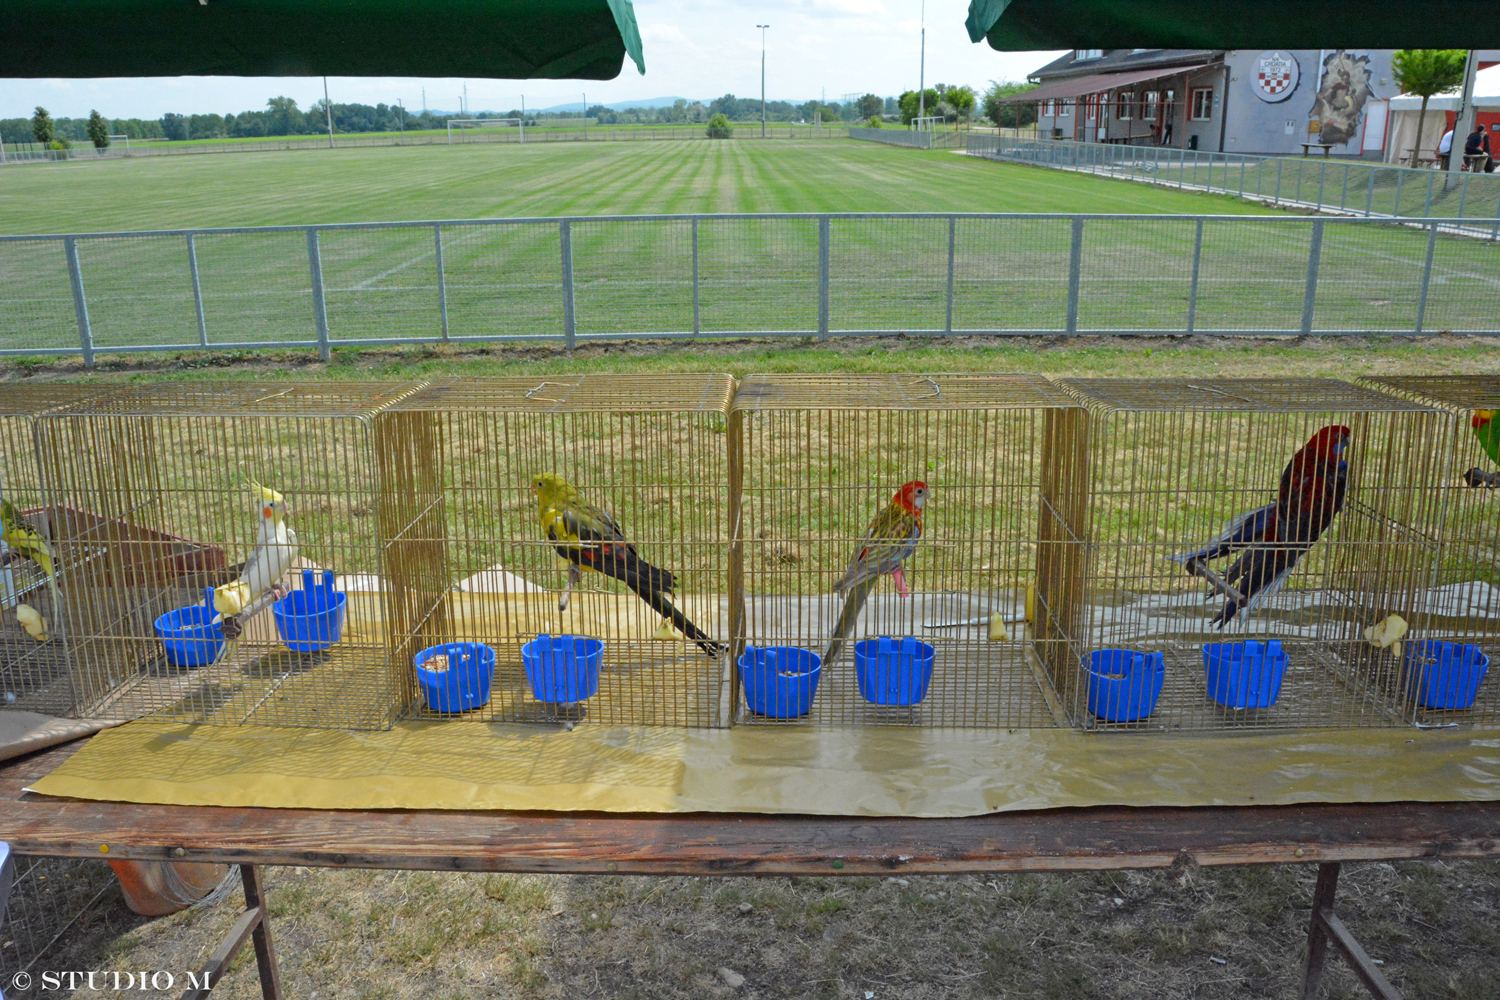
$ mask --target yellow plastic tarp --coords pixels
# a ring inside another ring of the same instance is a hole
[[[962,730],[765,728],[710,730],[582,725],[575,729],[461,721],[406,723],[384,732],[170,724],[140,721],[102,733],[31,789],[40,793],[88,799],[184,805],[339,809],[594,810],[613,812],[742,812],[954,818],[1010,810],[1108,805],[1203,806],[1347,802],[1491,800],[1500,798],[1500,731],[1371,729],[1222,736],[1083,733],[1065,730],[967,731]]]

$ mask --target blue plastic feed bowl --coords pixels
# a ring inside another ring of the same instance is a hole
[[[542,634],[522,647],[523,665],[534,697],[540,702],[570,704],[585,701],[598,693],[603,645],[601,640],[580,636]]]
[[[299,652],[312,652],[327,648],[340,640],[345,619],[347,595],[334,590],[332,572],[325,572],[323,582],[314,584],[313,571],[304,570],[304,589],[291,592],[273,607],[273,615],[278,632],[287,648]]]
[[[1218,704],[1235,709],[1257,709],[1270,707],[1277,701],[1288,662],[1287,656],[1278,640],[1266,642],[1250,641],[1235,643],[1212,643],[1203,645],[1204,666],[1209,696]]]
[[[211,606],[196,605],[171,611],[155,619],[155,629],[164,646],[168,660],[175,665],[191,667],[215,662],[226,638],[219,626],[212,623],[216,613]]]
[[[414,657],[414,665],[425,702],[431,710],[442,713],[458,713],[484,706],[489,701],[495,660],[495,651],[484,643],[456,642],[426,648]]]
[[[793,647],[748,647],[738,662],[747,705],[754,713],[773,718],[797,718],[809,712],[816,693],[821,671],[821,657],[809,651]]]
[[[1472,707],[1491,660],[1477,646],[1439,641],[1422,641],[1409,644],[1405,660],[1407,689],[1422,707],[1449,710],[1466,710]]]
[[[935,651],[933,646],[914,638],[878,637],[857,642],[854,647],[855,670],[860,692],[866,701],[881,705],[908,706],[920,703],[925,697],[932,677]]]
[[[1098,650],[1090,654],[1087,698],[1089,712],[1098,719],[1110,722],[1130,722],[1150,717],[1163,688],[1165,676],[1165,657],[1161,651],[1149,653],[1134,650],[1117,648]]]

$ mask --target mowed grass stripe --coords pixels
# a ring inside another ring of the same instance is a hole
[[[968,212],[1103,212],[1253,214],[1263,210],[1228,197],[1170,190],[974,159],[943,151],[920,151],[846,140],[728,142],[662,142],[485,146],[388,147],[88,161],[11,168],[0,191],[0,233],[13,234],[462,218],[713,212],[963,211]]]

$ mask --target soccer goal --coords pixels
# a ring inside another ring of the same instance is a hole
[[[941,116],[928,116],[926,117],[914,117],[911,121],[911,130],[938,133],[943,132],[945,127],[945,118]]]
[[[447,138],[448,144],[452,144],[454,128],[459,128],[460,132],[467,129],[486,130],[516,128],[518,132],[520,142],[524,142],[524,120],[519,118],[490,118],[488,119],[450,119],[447,123]]]

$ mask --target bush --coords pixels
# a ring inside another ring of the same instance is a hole
[[[708,121],[705,132],[708,138],[724,139],[732,137],[733,128],[727,116],[722,113],[714,114]]]
[[[866,123],[866,127],[871,128],[883,128],[883,121],[880,115],[872,115]]]
[[[56,134],[47,147],[52,150],[66,150],[72,148],[68,139]]]

